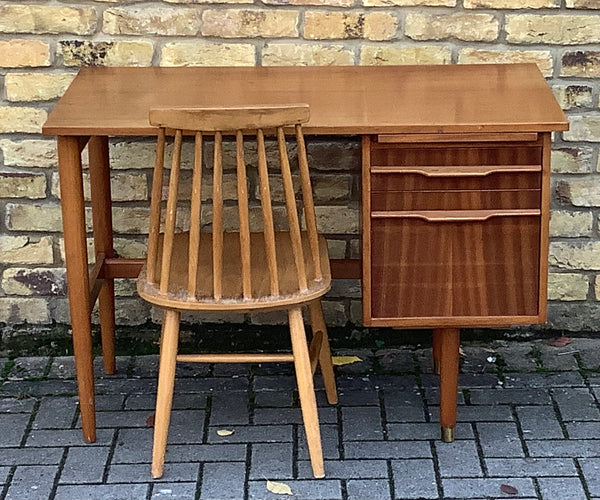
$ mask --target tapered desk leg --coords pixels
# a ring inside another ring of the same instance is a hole
[[[438,337],[439,342],[440,368],[440,422],[443,441],[448,442],[454,441],[454,430],[456,425],[457,405],[458,380],[459,358],[460,329],[455,329],[450,328],[435,330],[434,335]]]
[[[107,258],[114,257],[112,222],[109,153],[108,137],[101,137],[95,136],[90,138],[88,145],[90,169],[90,180],[92,204],[94,245],[96,254],[102,253]],[[99,295],[99,310],[101,330],[103,360],[105,373],[110,374],[115,374],[115,318],[114,279],[104,279]]]
[[[58,153],[65,254],[73,343],[84,441],[94,442],[96,438],[93,362],[92,351],[91,317],[88,266],[86,239],[85,214],[81,160],[78,138],[68,136],[58,136]]]

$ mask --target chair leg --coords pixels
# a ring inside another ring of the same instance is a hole
[[[324,468],[316,400],[314,391],[313,380],[302,314],[299,307],[288,311],[291,340],[297,381],[305,430],[313,473],[316,478],[324,477]]]
[[[309,308],[312,328],[314,332],[321,331],[323,336],[319,356],[319,360],[327,397],[329,404],[335,404],[338,402],[336,385],[331,355],[329,340],[323,314],[322,305],[320,299],[309,303]]]
[[[161,339],[161,352],[160,356],[158,386],[155,418],[152,463],[152,478],[158,478],[162,477],[172,402],[175,374],[179,330],[180,312],[171,310],[165,310]]]

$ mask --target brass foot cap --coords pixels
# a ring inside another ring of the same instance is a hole
[[[455,436],[455,432],[454,428],[446,427],[442,427],[441,429],[441,433],[443,442],[450,443],[454,441]]]

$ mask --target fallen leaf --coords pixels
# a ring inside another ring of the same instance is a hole
[[[518,490],[514,487],[510,485],[506,484],[502,484],[500,487],[500,490],[504,493],[510,495],[516,495],[518,494]]]
[[[215,432],[220,436],[229,436],[234,434],[235,432],[235,430],[231,429],[219,429]]]
[[[154,427],[155,423],[155,414],[151,414],[146,420],[146,426],[147,428],[151,428]]]
[[[564,347],[568,345],[572,342],[572,339],[568,337],[562,336],[561,336],[549,342],[549,345],[556,347]]]
[[[333,365],[338,366],[350,364],[357,362],[361,362],[363,360],[357,356],[332,356],[332,361]]]
[[[279,482],[267,480],[267,487],[268,491],[276,494],[285,495],[293,495],[291,488],[287,484]]]

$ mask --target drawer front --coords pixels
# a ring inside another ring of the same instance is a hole
[[[480,220],[470,220],[467,211],[461,214],[451,213],[446,217],[441,213],[433,218],[413,214],[406,217],[372,217],[371,222],[371,315],[372,319],[433,317],[534,316],[538,314],[540,215],[491,215]]]
[[[520,144],[506,144],[498,145],[486,143],[478,143],[470,145],[460,144],[439,144],[423,145],[423,147],[414,147],[391,144],[387,145],[380,145],[372,142],[370,150],[370,163],[372,167],[377,167],[458,166],[482,166],[521,165],[542,165],[542,146],[534,143],[530,145]]]
[[[371,191],[371,210],[376,211],[432,210],[452,210],[505,209],[512,208],[521,209],[538,208],[540,204],[540,189],[526,189],[518,190],[463,190],[441,191],[383,191],[379,192]]]
[[[517,169],[503,170],[481,170],[482,173],[471,173],[459,176],[455,175],[455,171],[451,171],[446,175],[427,175],[429,171],[425,170],[420,173],[413,173],[414,169],[380,172],[372,168],[371,179],[371,190],[376,192],[387,191],[454,191],[479,190],[541,189],[541,167],[531,167],[532,171],[521,171]]]

